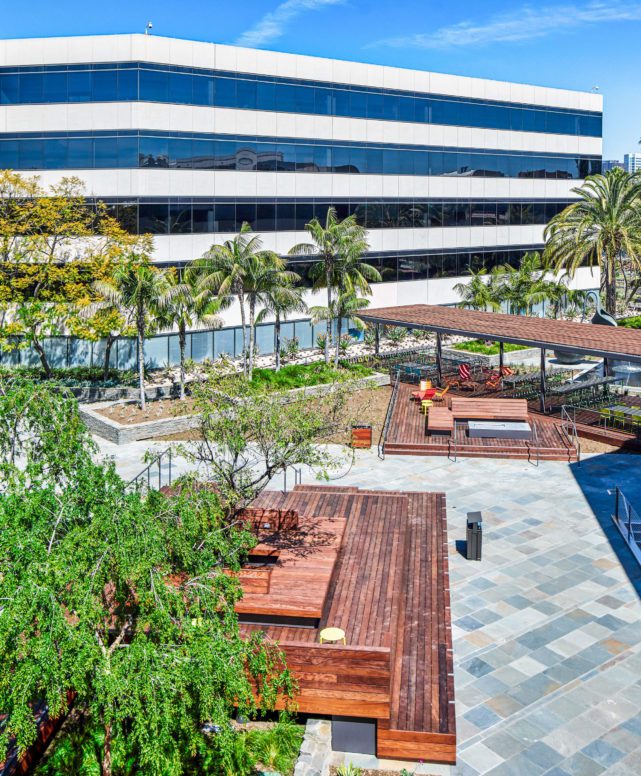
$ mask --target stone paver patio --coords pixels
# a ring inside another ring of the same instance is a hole
[[[635,504],[641,504],[641,457],[622,455],[587,456],[580,466],[544,461],[537,467],[524,462],[469,459],[453,463],[441,458],[388,457],[381,462],[373,452],[359,453],[353,469],[337,483],[389,489],[443,491],[447,494],[459,760],[455,769],[422,765],[415,773],[509,776],[597,776],[641,775],[641,572],[610,519],[613,500],[606,491],[618,484]],[[460,551],[464,539],[466,511],[485,511],[483,561],[466,561]],[[102,448],[117,457],[118,468],[131,477],[141,467],[140,457],[148,442],[126,449]],[[374,758],[353,757],[354,763],[372,767]]]

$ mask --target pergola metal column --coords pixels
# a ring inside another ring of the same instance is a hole
[[[541,347],[540,380],[540,408],[541,412],[545,413],[545,402],[546,380],[546,349]]]
[[[436,332],[436,362],[437,378],[439,386],[442,385],[442,336],[440,332]]]
[[[502,375],[502,371],[504,366],[504,343],[501,341],[499,344],[499,368]]]
[[[375,338],[375,355],[379,356],[380,350],[380,324],[377,323],[375,326],[375,332],[374,330]]]

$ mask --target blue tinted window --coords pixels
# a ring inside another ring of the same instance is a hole
[[[50,138],[45,140],[44,147],[44,169],[59,169],[67,166],[67,152],[68,144],[66,140]],[[137,166],[137,157],[132,166]]]
[[[19,166],[21,169],[30,170],[42,169],[43,165],[43,140],[21,140],[20,145]]]
[[[43,96],[43,78],[42,74],[36,73],[23,73],[20,77],[20,82],[19,101],[26,104],[42,102]]]
[[[92,98],[92,73],[88,71],[70,71],[67,76],[67,80],[68,98],[70,102],[89,102]]]
[[[191,208],[191,203],[169,203],[169,229],[170,233],[192,233]]]
[[[214,208],[213,203],[194,203],[192,209],[193,229],[194,233],[210,233],[214,232]]]
[[[96,168],[117,168],[119,165],[118,144],[114,142],[114,138],[105,137],[103,138],[95,138],[94,143],[94,163]]]
[[[236,107],[244,109],[256,109],[256,85],[255,81],[241,79],[236,82]]]
[[[272,82],[259,81],[256,85],[256,106],[257,110],[272,111],[276,110],[277,105],[276,100],[276,85]]]
[[[132,69],[130,70],[119,70],[117,75],[118,91],[118,100],[123,101],[137,100],[139,95],[139,72]]]
[[[193,104],[193,75],[173,72],[169,73],[168,86],[169,101],[173,103],[184,104]]]
[[[67,92],[67,73],[61,72],[57,73],[45,73],[43,81],[43,101],[48,103],[67,102],[68,95]]]
[[[118,167],[123,168],[134,168],[139,166],[139,142],[138,137],[131,137],[123,136],[118,139]]]
[[[193,166],[193,153],[192,140],[188,138],[171,138],[169,141],[169,167],[191,169]]]
[[[169,93],[169,73],[153,70],[141,70],[139,74],[141,99],[148,101],[167,102]]]
[[[20,100],[20,76],[16,74],[8,74],[0,77],[0,104],[17,104]]]
[[[116,101],[118,98],[118,70],[98,70],[92,73],[92,100],[97,101]]]
[[[167,138],[141,136],[139,145],[140,151],[140,167],[169,167],[169,142]]]
[[[67,163],[70,168],[91,168],[93,165],[93,141],[89,138],[74,138],[69,140],[67,152]]]

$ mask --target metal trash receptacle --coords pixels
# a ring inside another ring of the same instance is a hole
[[[466,554],[466,559],[480,561],[482,554],[482,512],[467,512]]]

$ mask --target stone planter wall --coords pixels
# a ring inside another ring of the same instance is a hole
[[[118,445],[162,435],[169,435],[197,428],[200,422],[199,415],[180,416],[148,421],[137,424],[122,424],[97,412],[120,402],[102,402],[92,405],[92,407],[80,405],[79,409],[80,415],[87,426],[92,433]],[[378,373],[355,381],[356,389],[385,386],[390,384],[389,375]],[[306,388],[293,389],[290,393],[294,395],[321,396],[332,390],[333,384],[323,384]],[[154,398],[164,398],[157,394]],[[136,399],[138,394],[134,392]]]
[[[331,744],[331,721],[322,719],[308,719],[299,757],[294,770],[294,776],[328,776],[330,763],[332,753]]]
[[[183,432],[198,427],[200,421],[198,415],[179,416],[129,425],[121,424],[95,411],[114,405],[114,403],[102,403],[91,409],[81,405],[79,411],[82,419],[92,433],[118,445],[162,435],[168,435]]]

